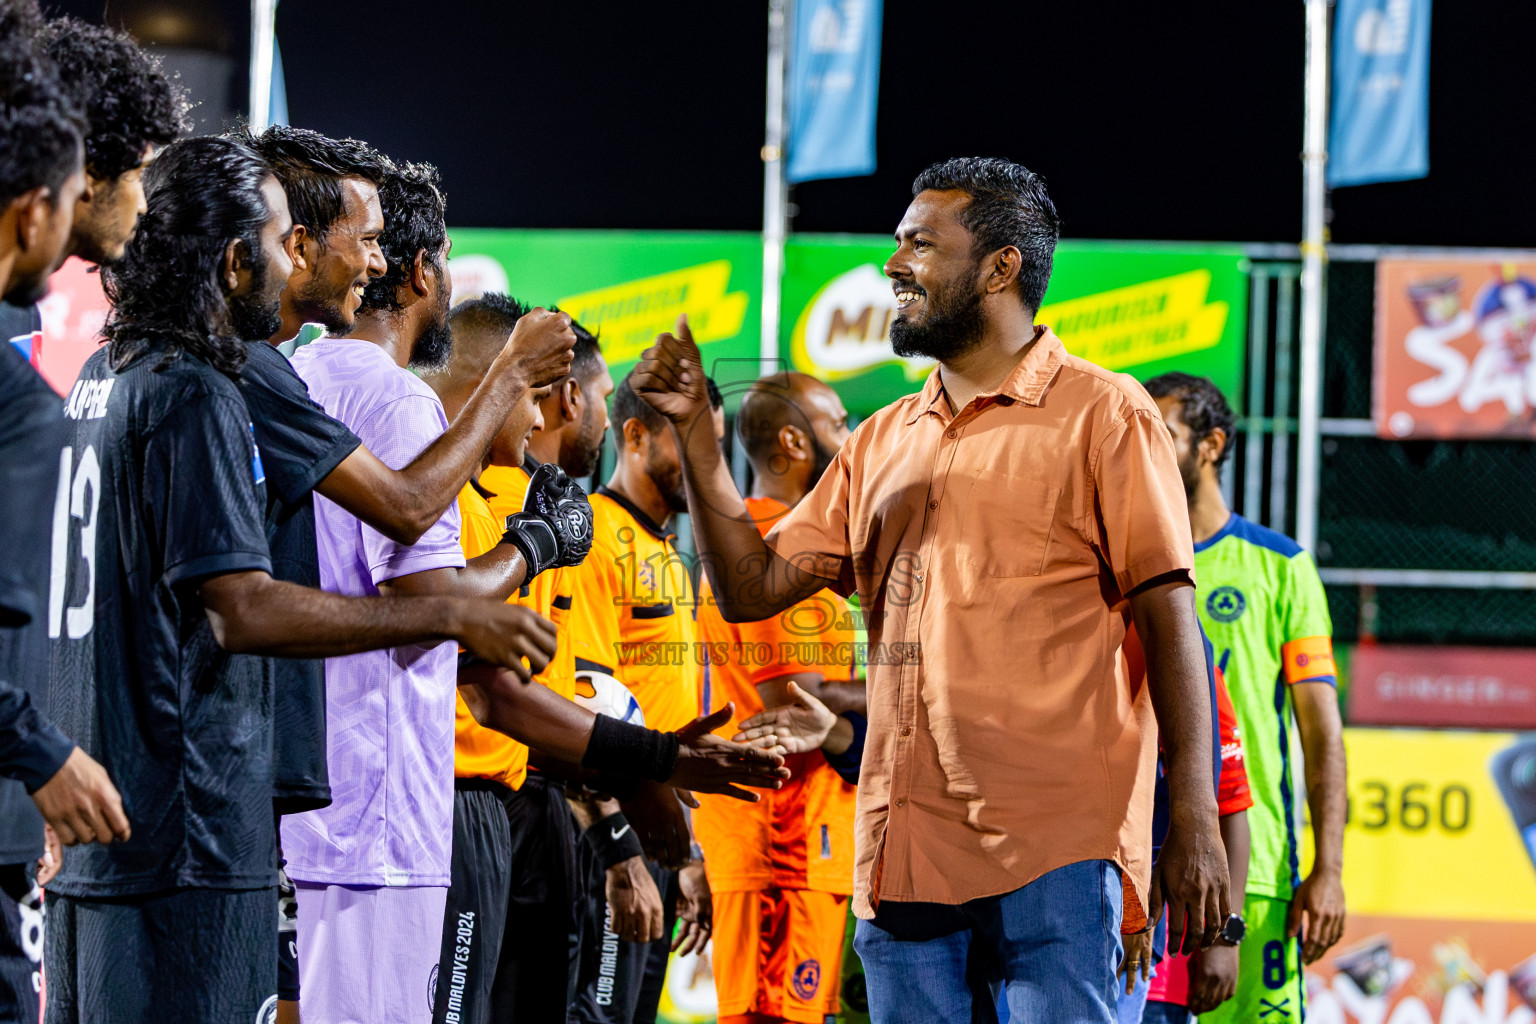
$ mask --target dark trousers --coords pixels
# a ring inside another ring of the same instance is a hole
[[[651,943],[624,942],[611,930],[605,894],[605,875],[586,843],[581,844],[580,853],[588,884],[586,911],[581,933],[581,954],[577,997],[571,1009],[570,1020],[576,1024],[654,1024],[663,990],[679,892],[678,873],[651,862],[646,863],[661,895],[665,916],[663,938]]]
[[[44,929],[42,900],[33,882],[29,864],[0,865],[0,1022],[7,1024],[37,1024],[39,1018],[41,973]]]
[[[491,1007],[492,991],[503,939],[511,871],[511,835],[503,802],[510,789],[490,780],[457,779],[455,786],[451,879],[446,904],[433,1012],[434,1024],[452,1021],[464,1024],[489,1024],[493,1019]]]
[[[512,840],[510,882],[507,898],[506,925],[491,998],[496,1024],[563,1024],[575,994],[578,917],[587,888],[577,866],[578,832],[561,784],[531,771],[522,787],[506,796],[505,808]]]
[[[48,1024],[249,1024],[275,1012],[277,972],[272,950],[272,927],[276,896],[274,888],[230,890],[188,888],[136,897],[94,899],[48,894],[49,932],[45,950]]]

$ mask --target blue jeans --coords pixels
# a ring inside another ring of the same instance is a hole
[[[1150,988],[1150,980],[1141,978],[1139,972],[1135,975],[1135,986],[1130,994],[1126,994],[1122,984],[1117,989],[1117,1024],[1144,1024],[1144,1015]]]
[[[1194,1019],[1186,1007],[1169,1003],[1159,1002],[1147,1002],[1142,1020],[1144,1024],[1190,1024]]]
[[[854,947],[865,968],[871,1024],[932,1024],[936,1021],[987,1024],[997,1020],[997,999],[1005,1003],[1010,1024],[1116,1024],[1116,969],[1121,953],[1122,887],[1118,867],[1107,861],[1084,861],[1052,871],[1014,892],[957,905],[884,902],[873,921],[857,921]]]
[[[1117,986],[1118,1024],[1153,1024],[1155,1018],[1146,1010],[1150,988],[1150,979],[1143,979],[1138,970],[1134,975],[1136,984],[1129,996],[1124,992],[1123,979]],[[1153,935],[1152,955],[1153,959],[1152,977],[1157,971],[1167,969],[1162,966],[1166,956],[1166,943],[1167,917],[1166,912],[1157,925]]]

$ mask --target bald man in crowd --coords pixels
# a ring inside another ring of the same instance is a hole
[[[788,756],[792,781],[755,805],[704,796],[692,817],[714,900],[713,966],[721,1024],[760,1024],[783,1021],[817,1024],[838,1013],[840,964],[853,877],[854,786],[840,777],[821,749]],[[709,645],[711,664],[702,701],[707,710],[734,704],[737,716],[720,732],[728,738],[740,720],[793,701],[792,683],[817,696],[835,712],[864,712],[864,685],[856,676],[853,623],[846,600],[825,589],[766,621],[726,623],[706,587],[698,614],[701,640]],[[745,506],[764,534],[813,488],[849,436],[847,412],[831,387],[803,373],[778,374],[759,379],[744,397],[737,420],[738,435],[752,467],[753,484]]]

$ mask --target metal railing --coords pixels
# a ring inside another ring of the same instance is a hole
[[[1536,253],[1510,250],[1440,249],[1356,245],[1331,247],[1327,330],[1321,373],[1323,395],[1319,422],[1321,478],[1316,510],[1318,539],[1315,551],[1339,636],[1439,642],[1536,644],[1536,605],[1520,592],[1536,591],[1536,445],[1523,441],[1400,441],[1378,437],[1371,413],[1375,260],[1394,257],[1467,258],[1497,262],[1536,260]],[[1247,517],[1293,536],[1295,525],[1298,350],[1297,327],[1299,248],[1293,245],[1252,245],[1247,378],[1234,468],[1228,473],[1229,500]]]

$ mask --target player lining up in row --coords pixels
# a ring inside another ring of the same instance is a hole
[[[864,800],[885,808],[859,831],[859,910],[878,915],[859,931],[877,1018],[895,1020],[958,1009],[973,997],[966,976],[913,977],[908,965],[935,942],[967,953],[1020,1019],[1101,1019],[1120,944],[1074,951],[1060,990],[1045,992],[995,926],[1047,906],[1113,902],[1143,914],[1168,894],[1188,948],[1227,922],[1200,782],[1201,704],[1211,711],[1189,642],[1188,578],[1155,411],[1131,383],[1063,355],[1050,332],[1028,323],[1048,280],[1055,214],[1034,176],[999,161],[953,161],[923,175],[889,269],[902,304],[899,343],[942,362],[924,393],[880,414],[842,454],[835,394],[806,378],[759,382],[743,407],[741,428],[758,480],[751,513],[718,478],[723,416],[683,329],[617,391],[620,467],[591,504],[556,473],[517,467],[532,435],[549,462],[591,469],[608,375],[594,343],[572,360],[581,333],[562,318],[493,298],[449,316],[443,203],[429,168],[397,167],[360,145],[276,129],[259,138],[175,143],[151,172],[149,213],[124,263],[105,271],[113,291],[112,347],[88,364],[69,451],[91,451],[98,476],[79,488],[97,508],[69,513],[71,555],[93,534],[97,552],[70,559],[70,636],[55,643],[53,688],[65,723],[98,745],[101,643],[137,656],[124,693],[163,679],[214,680],[225,701],[183,707],[224,744],[196,759],[272,768],[271,785],[218,794],[239,813],[191,817],[206,846],[248,850],[248,863],[220,862],[166,831],[71,859],[62,880],[53,1014],[132,1018],[167,977],[134,957],[103,963],[107,943],[154,946],[166,922],[219,920],[227,954],[210,960],[196,930],[202,981],[179,988],[197,1019],[262,998],[270,967],[258,953],[265,837],[251,813],[267,797],[331,804],[288,819],[307,1019],[400,1019],[434,973],[438,1019],[492,997],[577,1001],[587,1019],[647,1019],[666,963],[666,912],[681,905],[689,946],[709,932],[707,875],[719,878],[731,989],[722,1010],[795,1019],[832,1007],[848,838],[848,764],[806,763],[765,824],[824,852],[776,863],[749,842],[699,866],[675,783],[777,785],[776,761],[703,738],[732,714],[689,722],[715,702],[707,680],[621,663],[625,647],[744,635],[733,619],[859,589],[881,634],[909,642],[921,659],[872,669],[872,756]],[[1112,640],[1129,612],[1141,629],[1173,787],[1158,888],[1149,893],[1143,836],[1147,708],[1115,641],[1076,659],[1066,680],[1016,663],[1018,735],[1051,740],[1054,760],[999,764],[952,657],[1001,656],[977,639],[1017,634],[1023,604],[1053,610],[1022,637],[1026,663],[1067,610]],[[770,595],[743,598],[743,577],[709,564],[723,616],[693,624],[691,586],[664,526],[692,498],[701,551],[758,555]],[[720,666],[721,689],[770,707],[810,688],[845,705],[852,731],[861,694],[843,665]],[[675,733],[616,733],[564,698],[577,669],[623,677],[654,724]],[[108,766],[135,806],[180,807],[155,774],[187,751],[128,765],[123,752],[166,731],[148,719],[115,723]],[[1097,815],[1018,803],[1051,792],[1043,779],[1091,751],[1114,766],[1115,799]],[[1336,938],[1343,900],[1326,856],[1291,909],[1308,914],[1308,956]],[[457,748],[444,731],[452,665],[409,643],[455,633],[492,665],[461,664]],[[978,423],[1029,436],[1063,410],[1081,435],[1038,458],[999,448]],[[120,529],[95,530],[97,514],[163,523],[187,550],[116,550]],[[579,906],[588,929],[633,951],[592,965],[555,938]],[[1327,831],[1330,771],[1326,721],[1307,751],[1315,827]],[[766,557],[757,528],[781,511],[795,505],[769,543],[798,528],[812,572]],[[1038,731],[1065,694],[1094,704],[1115,728]],[[453,498],[514,512],[502,535],[455,529]],[[313,318],[334,336],[298,351],[299,379],[268,343]],[[959,462],[923,484],[895,452],[915,439]],[[649,579],[651,601],[615,570],[648,544],[671,579]],[[129,621],[105,582],[157,594],[162,621]],[[168,449],[180,480],[195,467],[217,498],[190,510],[169,482]],[[296,750],[262,749],[259,708],[269,691],[293,727],[266,730]],[[916,553],[920,594],[889,600],[891,565]],[[362,604],[273,587],[271,569],[362,598]],[[931,496],[927,511],[870,531],[902,506],[889,486]],[[743,820],[712,802],[700,809],[700,838],[712,827],[735,831]],[[327,666],[219,654],[219,650],[338,656]],[[207,448],[192,452],[173,426],[203,411]],[[563,783],[592,793],[576,802],[588,844],[576,844]],[[527,753],[501,743],[484,724],[532,743],[539,773],[518,766]],[[111,811],[111,787],[99,773],[78,789]],[[205,280],[194,300],[169,304],[174,279]],[[177,636],[187,647],[142,651],[138,636]],[[160,488],[147,504],[123,482],[144,478]],[[485,463],[524,477],[487,487]],[[317,745],[315,725],[328,703],[330,747]],[[543,986],[517,977],[536,963],[550,966]],[[772,956],[745,940],[767,923]],[[1023,517],[1042,487],[1055,501]],[[477,772],[467,751],[493,744]],[[583,558],[583,522],[600,556]],[[1150,520],[1130,507],[1153,494]],[[1050,849],[1029,837],[1049,822]],[[132,566],[98,579],[97,564]]]

